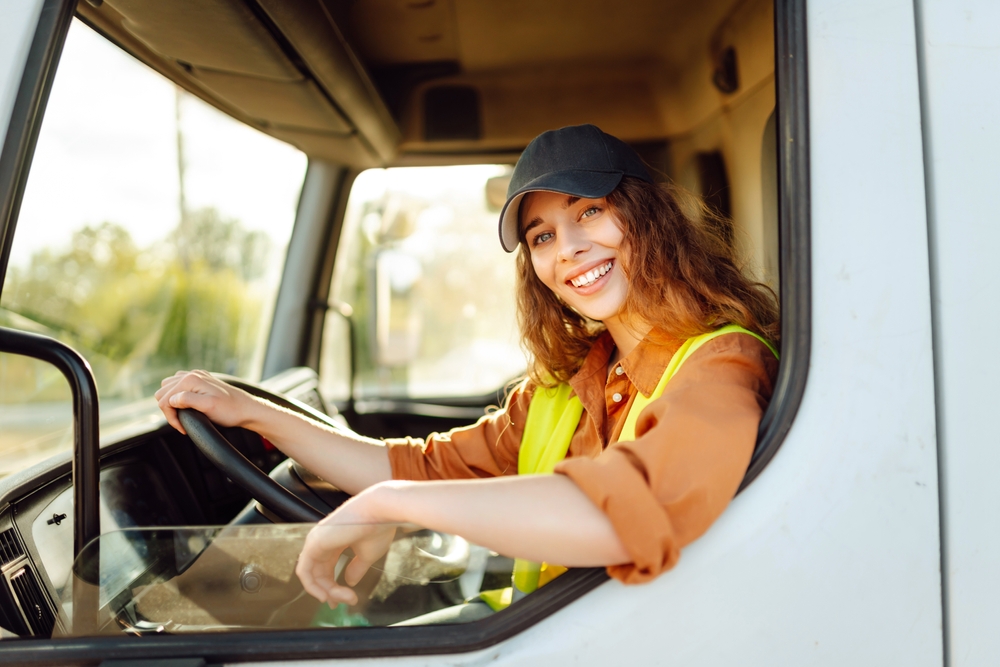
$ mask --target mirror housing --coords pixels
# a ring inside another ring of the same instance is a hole
[[[375,348],[377,364],[384,367],[405,366],[418,357],[422,337],[423,321],[421,310],[415,302],[419,295],[419,288],[423,275],[422,265],[416,257],[397,249],[383,249],[378,252],[375,261]]]

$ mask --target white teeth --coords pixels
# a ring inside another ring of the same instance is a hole
[[[588,286],[607,273],[612,267],[613,263],[610,261],[599,267],[593,269],[571,280],[570,281],[572,285],[578,288]]]

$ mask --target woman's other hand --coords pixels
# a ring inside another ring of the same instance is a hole
[[[154,395],[169,424],[183,434],[187,434],[178,419],[177,410],[187,408],[194,409],[205,414],[213,422],[222,426],[247,426],[253,409],[260,406],[260,402],[247,393],[220,380],[203,370],[179,371],[161,382],[161,387]]]
[[[352,498],[314,527],[307,537],[295,571],[306,591],[321,602],[327,602],[332,608],[340,603],[357,604],[358,598],[352,587],[358,583],[373,564],[387,552],[394,538],[397,526],[391,523],[394,519],[383,511],[393,506],[388,496],[400,482],[387,482],[377,485]],[[337,563],[348,546],[353,551],[354,557],[344,570],[344,586],[337,582]]]

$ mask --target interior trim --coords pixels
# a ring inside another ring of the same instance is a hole
[[[437,418],[478,420],[485,414],[482,405],[468,407],[412,400],[380,399],[355,399],[353,405],[355,413],[363,415],[382,414],[404,414]]]
[[[760,424],[757,444],[747,471],[737,493],[741,492],[760,474],[780,448],[798,412],[807,382],[811,350],[811,215],[809,151],[806,8],[806,0],[777,0],[775,4],[775,52],[777,152],[778,162],[779,259],[781,322],[781,361],[772,400]]]
[[[233,633],[222,633],[205,636],[186,635],[131,637],[102,637],[20,642],[0,646],[0,656],[17,664],[94,664],[103,660],[123,660],[201,658],[214,662],[341,658],[442,654],[472,651],[489,647],[531,626],[573,601],[605,580],[603,570],[580,569],[571,571],[561,577],[569,586],[546,585],[513,607],[480,621],[458,625],[418,626],[387,628],[339,628],[327,631],[315,630]]]
[[[261,373],[261,379],[267,379],[289,368],[301,365],[302,332],[311,329],[312,312],[305,302],[324,260],[314,249],[325,246],[330,211],[345,176],[345,168],[320,160],[310,159],[301,190],[291,238],[289,242]]]
[[[2,291],[20,207],[28,177],[28,173],[41,127],[41,122],[55,75],[56,68],[76,6],[76,0],[44,0],[36,30],[30,46],[25,68],[18,90],[0,157],[0,293]]]

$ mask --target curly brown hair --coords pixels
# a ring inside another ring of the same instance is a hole
[[[629,249],[620,260],[629,284],[623,310],[631,320],[648,323],[680,341],[734,323],[777,343],[779,336],[779,312],[773,290],[744,276],[729,245],[718,232],[726,224],[701,204],[698,216],[686,214],[679,203],[679,192],[671,185],[656,185],[626,176],[605,201],[621,224],[623,233],[622,247]],[[540,281],[531,264],[530,251],[522,233],[517,260],[516,293],[519,325],[524,344],[533,359],[527,374],[537,384],[550,385],[568,380],[578,369],[604,326],[571,309]]]

